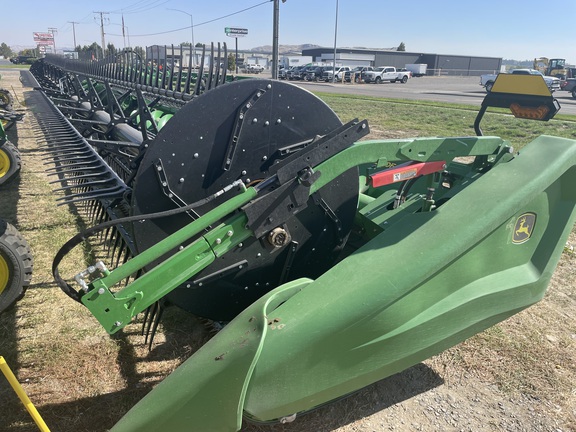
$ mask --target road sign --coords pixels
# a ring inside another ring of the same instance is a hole
[[[239,37],[243,37],[247,35],[248,35],[248,29],[242,28],[238,28],[226,27],[225,30],[226,35],[230,37],[235,37],[235,38]]]

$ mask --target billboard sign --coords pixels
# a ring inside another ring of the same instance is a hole
[[[49,42],[51,45],[54,41],[54,35],[51,33],[37,32],[33,32],[34,41],[37,42]]]
[[[226,35],[230,37],[235,37],[235,38],[239,37],[243,37],[248,35],[248,29],[242,28],[238,28],[226,27],[225,30]]]

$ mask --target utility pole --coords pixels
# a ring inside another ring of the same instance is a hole
[[[53,36],[53,46],[54,54],[56,54],[55,36],[53,35],[57,34],[57,28],[53,28],[51,26],[48,30]]]
[[[76,43],[75,26],[75,24],[79,24],[79,22],[75,22],[71,21],[73,22],[69,22],[67,23],[71,23],[73,27],[73,31],[74,47],[74,51],[76,51],[77,44]]]
[[[105,52],[106,48],[105,41],[104,24],[104,20],[103,15],[105,14],[109,14],[109,12],[96,11],[92,12],[100,15],[101,35],[102,47],[102,58],[106,57],[105,56]]]
[[[278,77],[279,46],[279,0],[274,0],[273,28],[273,40],[272,75],[272,79],[277,79]],[[282,4],[286,2],[286,0],[282,0]]]
[[[333,64],[333,69],[332,82],[334,83],[336,79],[336,66],[337,48],[337,44],[338,22],[338,14],[339,4],[338,0],[336,0],[336,13],[335,24],[334,43]]]

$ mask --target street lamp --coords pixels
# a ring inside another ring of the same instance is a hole
[[[195,49],[193,25],[193,18],[192,14],[189,13],[179,9],[169,8],[166,9],[180,12],[185,14],[189,16],[191,25],[190,24],[191,34],[191,45],[192,63],[192,67],[195,67]]]

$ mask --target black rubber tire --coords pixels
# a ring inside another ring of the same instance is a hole
[[[401,78],[401,83],[404,84],[408,82],[408,78],[407,76],[403,76],[402,80]]]
[[[486,83],[485,88],[487,93],[490,93],[492,89],[494,82],[490,81]]]
[[[0,109],[4,109],[10,111],[12,110],[13,100],[12,94],[8,90],[0,88]]]
[[[576,99],[576,88],[574,88],[571,93],[573,98]]]
[[[21,168],[21,156],[17,147],[8,140],[4,144],[0,145],[0,185],[5,184],[17,176]]]
[[[377,84],[381,84],[382,83],[382,79],[380,77],[376,77],[375,79],[375,83]]]
[[[23,297],[26,289],[31,284],[33,265],[33,259],[29,245],[15,227],[0,218],[0,313],[2,313]]]

